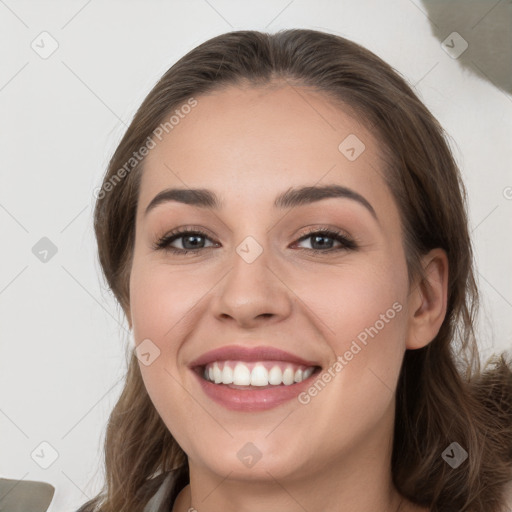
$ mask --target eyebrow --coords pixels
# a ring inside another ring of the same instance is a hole
[[[333,198],[344,198],[353,200],[364,206],[378,222],[378,218],[374,209],[370,203],[361,195],[353,190],[343,186],[337,185],[327,185],[325,186],[308,186],[297,188],[291,188],[278,196],[274,202],[274,207],[280,209],[287,209],[313,203],[324,199]],[[223,206],[217,195],[213,191],[206,189],[194,189],[174,188],[163,190],[155,196],[146,208],[144,215],[146,215],[157,206],[167,202],[172,201],[204,208],[219,210]]]

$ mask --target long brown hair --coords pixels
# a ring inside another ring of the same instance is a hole
[[[143,102],[112,157],[96,202],[94,222],[100,261],[106,280],[126,314],[129,310],[129,280],[135,233],[135,214],[144,159],[131,157],[155,139],[158,127],[179,107],[204,93],[235,84],[264,85],[282,82],[322,91],[330,99],[353,110],[381,144],[385,161],[385,177],[400,212],[409,278],[424,277],[419,257],[434,248],[444,248],[449,260],[448,300],[446,317],[436,338],[424,348],[406,351],[397,387],[392,473],[397,490],[413,502],[437,512],[502,512],[506,484],[512,480],[512,371],[504,354],[497,356],[482,369],[475,338],[474,324],[478,306],[478,293],[474,277],[472,248],[469,234],[464,185],[441,126],[398,73],[370,51],[342,37],[311,30],[294,29],[268,34],[255,31],[237,31],[217,36],[201,44],[178,61],[161,78]],[[187,458],[158,415],[144,387],[136,357],[130,353],[125,387],[111,414],[105,437],[105,483],[101,493],[82,507],[79,511],[130,512],[142,510],[166,472],[176,468],[184,483],[188,481]],[[455,441],[468,452],[468,460],[453,470],[440,455]]]

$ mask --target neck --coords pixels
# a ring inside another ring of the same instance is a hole
[[[376,510],[380,512],[411,512],[416,509],[409,508],[409,504],[389,485],[382,485],[374,481],[371,488],[362,484],[352,487],[353,482],[346,482],[343,486],[325,482],[327,474],[319,479],[310,479],[300,482],[284,481],[271,478],[269,482],[245,482],[228,478],[212,480],[208,480],[208,485],[195,485],[193,477],[189,486],[183,489],[176,502],[172,512],[244,512],[263,509],[267,512],[301,512],[315,510],[321,510],[327,512],[372,512]]]

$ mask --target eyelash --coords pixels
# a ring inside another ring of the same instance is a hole
[[[199,235],[202,237],[210,239],[209,235],[200,229],[193,229],[186,227],[174,230],[159,239],[153,246],[153,250],[163,250],[168,251],[174,254],[185,255],[189,253],[196,253],[201,250],[214,248],[212,247],[206,247],[194,249],[179,249],[168,245],[172,242],[187,235]],[[299,250],[316,253],[331,253],[343,250],[356,250],[358,246],[356,242],[339,231],[326,228],[316,228],[305,233],[296,241],[299,242],[306,240],[316,234],[322,235],[340,242],[343,246],[324,250],[303,248],[299,248]]]

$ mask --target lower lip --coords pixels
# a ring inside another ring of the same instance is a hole
[[[300,393],[306,389],[317,376],[318,370],[305,380],[299,383],[276,386],[272,388],[243,390],[231,388],[226,385],[219,384],[215,384],[202,378],[196,371],[192,370],[206,395],[219,404],[230,410],[244,411],[249,412],[266,410],[274,408],[297,397]]]

